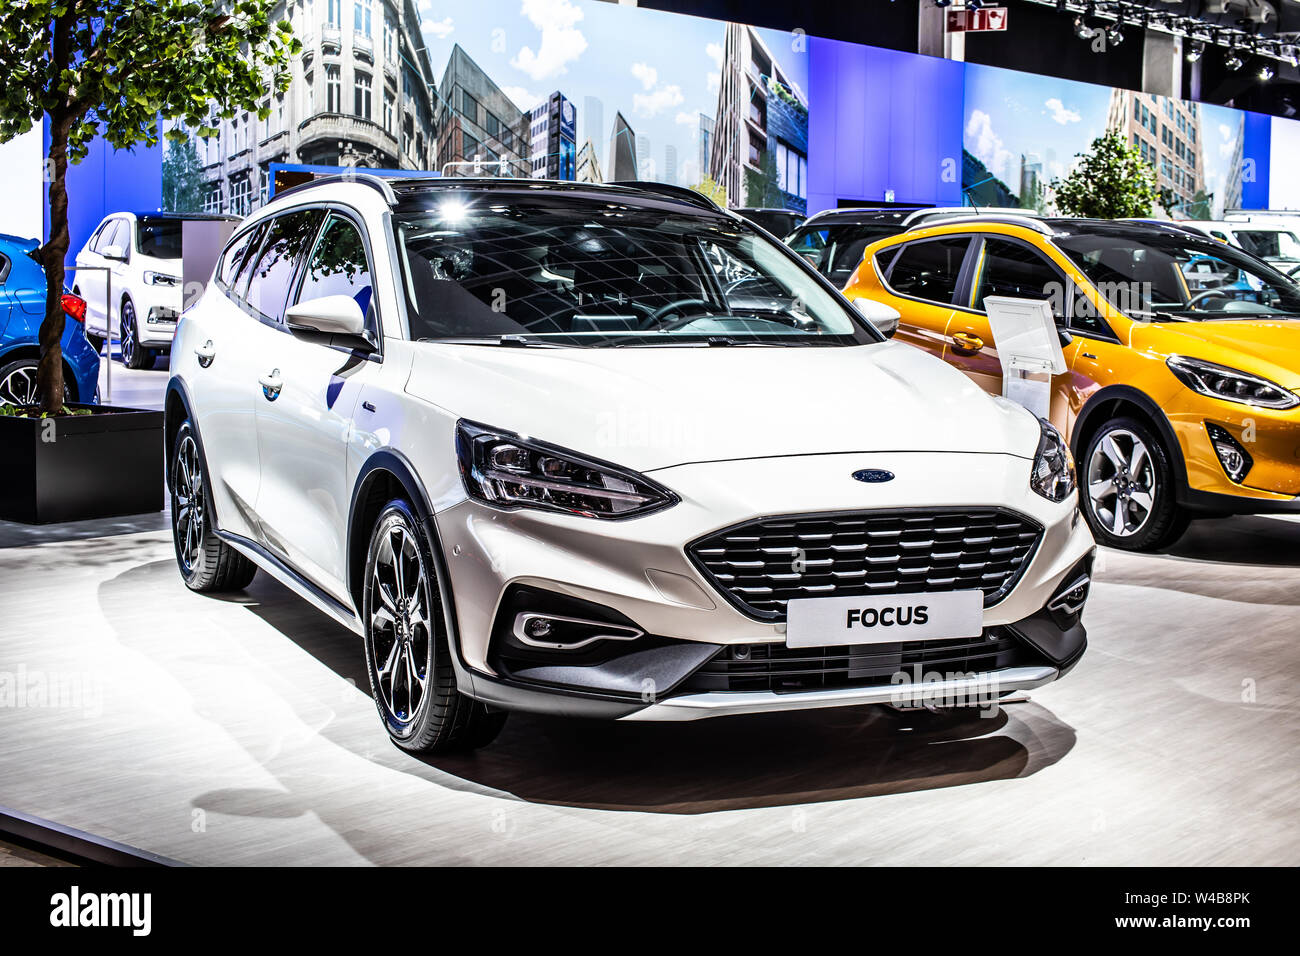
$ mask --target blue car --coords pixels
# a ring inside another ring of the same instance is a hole
[[[42,266],[30,255],[39,246],[36,240],[0,234],[0,404],[30,405],[36,402],[36,370],[39,358],[38,332],[45,311],[46,279]],[[69,294],[64,296],[64,308],[68,317],[62,338],[64,365],[65,403],[96,403],[100,356],[87,340],[84,329],[85,301]]]

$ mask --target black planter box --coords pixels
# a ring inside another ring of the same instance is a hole
[[[34,524],[78,520],[160,511],[164,503],[163,412],[78,404],[73,408],[93,408],[94,414],[46,419],[0,416],[0,518]]]

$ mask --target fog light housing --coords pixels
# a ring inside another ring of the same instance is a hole
[[[522,611],[516,615],[512,629],[513,636],[521,643],[530,647],[552,650],[579,650],[601,641],[633,641],[645,635],[640,629],[598,621],[531,611]]]
[[[1253,466],[1253,460],[1249,454],[1241,445],[1226,429],[1218,425],[1206,422],[1206,429],[1222,467],[1229,478],[1236,483],[1241,483]]]
[[[1064,632],[1078,623],[1090,593],[1093,556],[1091,554],[1068,572],[1046,605],[1046,609],[1057,626]]]

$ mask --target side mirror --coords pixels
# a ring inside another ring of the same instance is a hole
[[[126,257],[124,249],[120,246],[115,244],[111,244],[104,247],[100,254],[105,258],[113,260],[124,261]]]
[[[286,323],[294,329],[314,331],[322,333],[361,336],[365,334],[365,319],[360,307],[352,297],[345,295],[331,295],[303,301],[291,306],[286,312]]]
[[[1070,345],[1073,340],[1071,333],[1064,328],[1058,326],[1058,331],[1060,342],[1063,347]]]
[[[860,313],[879,331],[888,338],[892,337],[898,329],[902,313],[890,306],[867,298],[858,298],[853,300]]]

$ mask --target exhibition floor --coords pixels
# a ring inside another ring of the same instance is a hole
[[[1295,666],[1300,602],[1293,583],[1300,560],[1300,521],[1239,518],[1197,524],[1172,555],[1104,554],[1087,614],[1092,647],[1074,673],[992,718],[959,720],[870,709],[829,710],[662,725],[591,723],[515,715],[496,744],[474,755],[417,760],[393,748],[374,716],[357,639],[261,573],[245,596],[222,600],[190,594],[177,574],[164,515],[38,528],[0,523],[0,672],[77,692],[60,707],[33,705],[0,708],[0,805],[194,864],[601,863],[1177,864],[1296,864],[1300,859],[1294,821],[1300,806],[1300,677]]]

